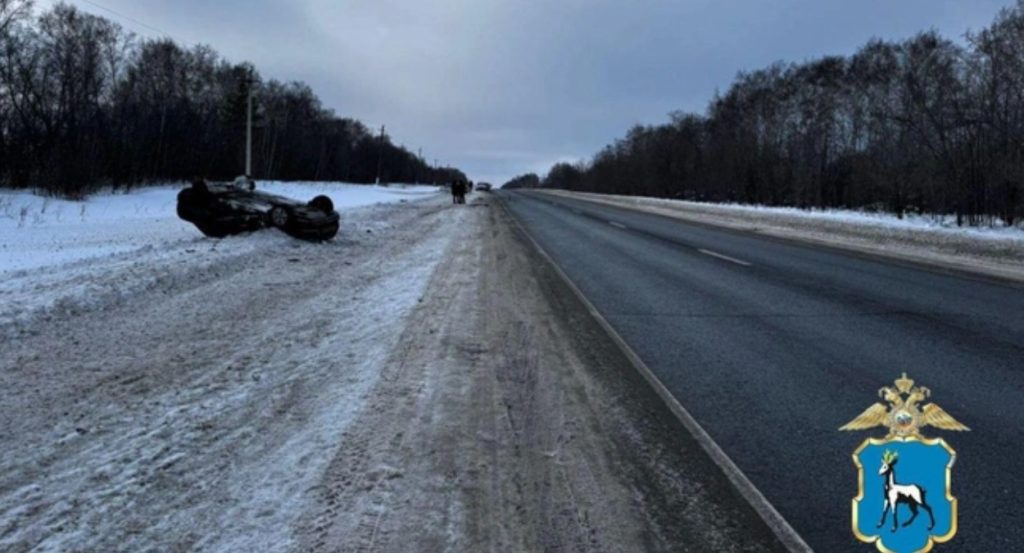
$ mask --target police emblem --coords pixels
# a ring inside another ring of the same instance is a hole
[[[888,434],[883,438],[867,438],[851,455],[858,472],[858,494],[852,501],[852,530],[857,539],[866,543],[874,543],[882,553],[921,553],[930,551],[936,543],[943,543],[952,539],[957,531],[957,499],[951,494],[951,472],[957,453],[941,438],[926,438],[919,430],[928,425],[944,430],[965,431],[970,430],[934,403],[918,406],[932,395],[928,387],[918,386],[904,374],[894,381],[895,387],[885,386],[878,393],[888,404],[877,402],[839,430],[864,430],[880,426],[888,428]]]

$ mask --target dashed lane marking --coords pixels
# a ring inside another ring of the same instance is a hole
[[[748,267],[752,265],[751,263],[744,261],[722,254],[712,251],[704,249],[698,249],[699,252],[704,254],[710,256],[726,261],[739,265]]]

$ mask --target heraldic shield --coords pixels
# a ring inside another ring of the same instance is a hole
[[[852,516],[853,532],[859,540],[875,544],[883,553],[909,553],[930,551],[935,543],[943,543],[953,538],[957,529],[957,501],[951,492],[951,472],[955,459],[955,451],[942,439],[919,439],[911,437],[892,439],[867,439],[852,455],[858,471],[858,495],[852,500]]]
[[[964,431],[970,430],[934,403],[919,406],[931,396],[929,388],[917,387],[905,374],[895,382],[895,387],[883,387],[878,393],[888,404],[877,402],[840,429],[844,431],[864,430],[880,426],[889,429],[885,438],[868,438],[851,455],[858,474],[858,492],[852,503],[852,529],[856,539],[873,544],[883,553],[921,553],[931,551],[935,544],[950,541],[957,532],[957,499],[952,495],[951,480],[956,453],[943,438],[927,438],[920,433],[921,428],[931,426],[945,430]]]

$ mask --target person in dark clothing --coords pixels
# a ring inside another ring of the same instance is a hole
[[[465,204],[466,188],[466,183],[460,180],[454,180],[451,186],[451,189],[453,197],[453,203],[458,204]]]

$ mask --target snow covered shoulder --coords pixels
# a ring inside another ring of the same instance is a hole
[[[0,189],[0,337],[36,317],[57,316],[111,307],[137,295],[176,286],[213,280],[225,270],[240,270],[251,256],[292,243],[290,238],[276,230],[221,240],[207,240],[195,226],[176,217],[176,199],[180,186],[139,188],[128,193],[97,194],[84,201],[70,201],[40,196],[27,192]],[[331,197],[342,216],[342,228],[335,241],[341,246],[379,223],[354,211],[381,203],[399,203],[441,197],[436,186],[375,186],[334,183],[259,183],[260,190],[306,200],[322,193]]]
[[[12,281],[30,289],[48,290],[61,299],[47,310],[26,313],[0,345],[0,551],[285,551],[292,541],[292,527],[347,429],[381,374],[381,364],[395,347],[406,316],[418,301],[457,229],[443,196],[423,201],[348,210],[338,239],[322,244],[303,243],[273,231],[223,240],[187,237],[138,252],[96,258],[22,274]],[[11,297],[25,297],[22,290],[8,288]]]
[[[776,208],[731,204],[715,204],[666,199],[551,190],[544,193],[563,195],[619,207],[631,208],[674,218],[809,242],[942,267],[1024,282],[1024,228],[1015,227],[985,228],[956,227],[948,218],[936,218],[910,215],[903,219],[889,214],[859,212],[844,210],[810,211],[793,208]]]

